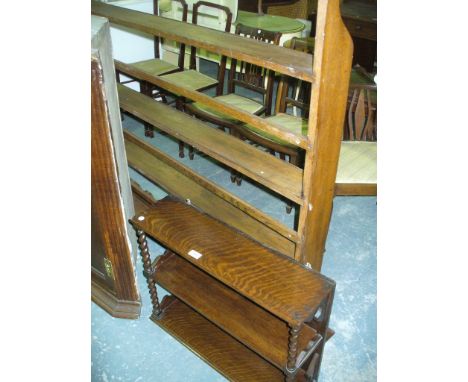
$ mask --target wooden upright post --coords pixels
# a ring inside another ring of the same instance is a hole
[[[318,5],[313,70],[316,80],[312,88],[309,118],[308,136],[310,143],[310,148],[306,150],[304,173],[304,203],[300,211],[298,231],[303,240],[296,248],[296,260],[307,263],[320,272],[331,215],[334,192],[336,174],[341,142],[351,68],[353,47],[351,37],[342,20],[340,12],[339,0],[321,0]]]

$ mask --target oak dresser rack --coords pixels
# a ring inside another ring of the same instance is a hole
[[[273,156],[182,112],[122,85],[117,85],[121,109],[200,151],[298,205],[299,210],[297,229],[290,228],[128,131],[124,132],[128,165],[172,195],[156,202],[134,184],[137,214],[131,221],[136,229],[153,306],[152,320],[174,336],[232,381],[317,381],[325,341],[331,335],[328,326],[335,284],[320,273],[331,213],[351,66],[352,42],[340,16],[339,0],[319,0],[315,47],[313,55],[182,22],[92,1],[92,14],[110,19],[111,23],[172,40],[261,66],[312,83],[308,135],[291,134],[279,125],[220,102],[200,92],[192,91],[120,61],[115,61],[115,68],[120,72],[223,112],[304,150],[305,156],[304,167],[300,168]],[[151,262],[146,241],[148,235],[168,249],[164,255]],[[157,295],[156,282],[172,293],[160,302]]]

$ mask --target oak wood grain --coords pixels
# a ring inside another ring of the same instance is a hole
[[[289,329],[286,322],[279,320],[274,316],[231,289],[225,286],[178,255],[167,251],[164,255],[158,258],[154,266],[156,271],[154,275],[156,282],[214,323],[222,329],[278,367],[285,370],[287,362],[287,356]],[[304,350],[308,344],[316,335],[316,331],[309,326],[305,325],[299,335],[298,352]]]
[[[159,319],[151,318],[156,324],[173,336],[224,376],[230,381],[237,382],[284,382],[285,378],[282,372],[227,334],[201,315],[173,296],[166,296],[162,302],[163,316]],[[304,372],[300,370],[295,381],[305,381]]]
[[[106,259],[112,264],[112,276],[106,273],[105,279],[109,292],[114,295],[117,300],[133,302],[132,306],[139,308],[141,304],[134,277],[131,249],[127,238],[125,211],[123,205],[118,176],[118,171],[115,157],[111,131],[109,112],[103,83],[104,79],[103,69],[99,55],[91,57],[91,76],[92,80],[91,97],[91,204],[93,244],[100,244],[91,248],[93,263],[98,259],[103,264]],[[96,291],[95,302],[105,294]],[[93,279],[97,282],[96,272],[92,272]],[[111,305],[102,300],[108,307]]]
[[[295,261],[270,250],[235,230],[188,205],[172,198],[166,198],[159,201],[153,209],[133,218],[132,223],[136,228],[142,230],[165,246],[183,257],[215,278],[291,325],[297,325],[309,320],[325,297],[334,289],[334,282],[319,273],[300,265]],[[197,259],[190,255],[191,251],[197,251],[202,256]]]

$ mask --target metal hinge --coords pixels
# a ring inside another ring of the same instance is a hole
[[[112,263],[109,259],[105,258],[104,259],[104,264],[106,271],[107,276],[112,279],[115,280],[114,276]]]

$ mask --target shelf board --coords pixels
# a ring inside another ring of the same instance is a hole
[[[303,171],[299,168],[258,149],[247,143],[184,113],[122,85],[118,85],[119,100],[121,108],[176,138],[181,140],[219,161],[249,177],[298,204],[302,204],[302,179]]]
[[[139,184],[133,180],[131,180],[131,184],[134,206],[135,214],[139,214],[146,210],[146,209],[154,207],[156,201],[151,194],[147,191],[143,190]]]
[[[151,73],[143,70],[132,64],[127,64],[114,59],[115,69],[126,75],[139,80],[143,80],[156,86],[194,101],[199,102],[209,107],[216,109],[222,113],[227,114],[244,123],[249,124],[279,139],[307,150],[310,146],[308,137],[298,134],[293,133],[279,124],[266,118],[263,118],[245,111],[239,108],[220,101],[215,97],[212,97],[200,91],[196,91],[182,85],[175,81],[170,81],[169,77],[163,76],[155,76]]]
[[[286,369],[287,363],[289,330],[287,324],[244,297],[222,284],[181,257],[171,252],[167,252],[155,261],[156,271],[154,276],[157,283],[188,305],[195,309],[209,320],[282,370]],[[317,332],[305,324],[298,339],[298,353],[305,349],[309,342],[313,340]]]
[[[168,193],[182,200],[190,200],[193,205],[215,218],[220,220],[252,237],[264,245],[290,257],[294,257],[295,243],[297,239],[297,233],[226,190],[218,185],[192,170],[178,160],[172,158],[147,142],[143,141],[131,133],[124,131],[125,147],[129,166],[150,181]]]
[[[320,304],[335,287],[333,281],[285,256],[274,252],[215,219],[180,201],[167,197],[157,202],[155,208],[133,218],[132,222],[135,228],[142,230],[171,250],[182,256],[204,271],[281,319],[292,325],[299,325],[311,319]]]
[[[155,323],[184,345],[232,382],[284,382],[285,378],[282,372],[213,324],[201,315],[173,296],[165,296],[161,304],[163,312],[160,318],[151,318]],[[305,381],[304,373],[301,369],[296,378],[296,381]]]
[[[127,27],[203,49],[225,56],[242,60],[271,69],[277,72],[310,82],[315,82],[312,68],[314,58],[309,54],[242,37],[231,33],[227,33],[208,28],[150,14],[103,3],[98,1],[91,1],[91,14],[108,18],[111,23]]]

